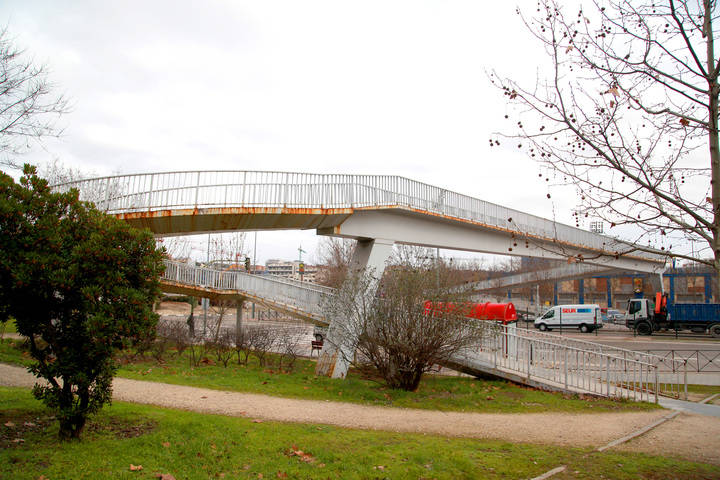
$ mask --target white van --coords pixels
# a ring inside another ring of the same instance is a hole
[[[560,305],[552,307],[541,316],[534,321],[534,326],[542,331],[552,330],[554,328],[577,328],[584,333],[593,331],[603,327],[600,307],[596,304],[579,304],[577,305]]]

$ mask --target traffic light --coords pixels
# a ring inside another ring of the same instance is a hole
[[[303,262],[299,263],[299,272],[300,274],[304,274],[305,266]]]
[[[251,265],[250,261],[250,257],[247,257],[246,255],[245,262],[245,268],[246,272],[250,272]]]

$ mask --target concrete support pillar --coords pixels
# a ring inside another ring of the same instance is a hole
[[[242,328],[242,314],[243,306],[245,301],[244,299],[240,299],[236,301],[236,331],[238,331],[239,332]]]
[[[348,320],[344,318],[331,318],[326,339],[319,357],[316,369],[316,374],[336,378],[345,378],[350,363],[354,355],[357,338],[347,338],[348,328],[342,328],[343,323]],[[392,252],[394,241],[381,239],[371,239],[367,240],[359,240],[355,248],[351,262],[350,271],[354,273],[365,271],[372,274],[377,281],[381,279],[386,263]]]

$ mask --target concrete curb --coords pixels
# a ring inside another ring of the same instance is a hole
[[[699,402],[701,404],[706,404],[711,401],[720,396],[720,393],[712,395],[711,396],[704,399]]]
[[[562,472],[567,468],[566,465],[562,465],[547,472],[539,476],[533,478],[530,480],[544,480],[558,473]]]
[[[678,410],[672,413],[640,429],[633,432],[628,435],[621,438],[613,441],[604,446],[600,447],[595,451],[602,452],[608,449],[633,439],[672,419],[681,413]]]

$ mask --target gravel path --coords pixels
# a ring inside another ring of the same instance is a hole
[[[476,438],[499,439],[508,441],[569,446],[598,447],[624,436],[666,415],[666,410],[646,412],[576,414],[572,413],[492,414],[449,412],[366,406],[347,403],[290,399],[263,395],[221,391],[143,381],[115,378],[113,399],[208,413],[286,422],[329,424],[343,427],[401,432],[413,432]],[[637,440],[625,444],[622,448],[664,455],[670,454],[666,445],[672,445],[678,456],[720,464],[720,419],[682,414],[680,416]],[[0,386],[32,386],[36,380],[23,368],[0,364]],[[675,442],[680,436],[688,441]]]

